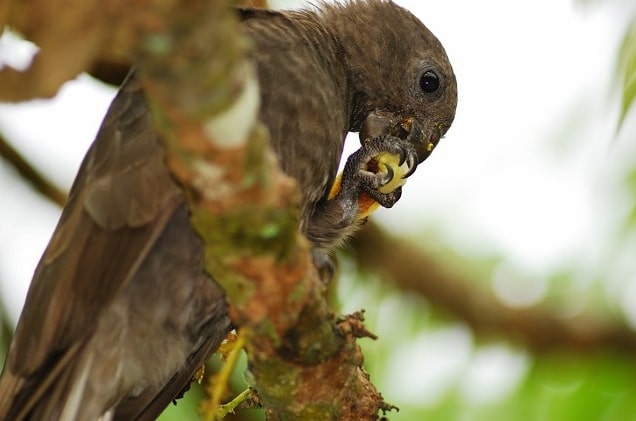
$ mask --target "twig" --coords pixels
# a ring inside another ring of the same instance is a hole
[[[227,391],[228,382],[237,362],[239,356],[245,345],[247,333],[242,328],[238,333],[236,339],[232,345],[232,349],[229,353],[225,362],[220,371],[215,375],[210,378],[210,382],[206,386],[206,390],[209,398],[202,402],[200,406],[205,421],[213,421],[222,419],[228,413],[227,409],[228,405],[221,405],[221,400]],[[236,404],[228,410],[232,411]]]
[[[11,341],[13,334],[13,329],[14,327],[11,322],[4,302],[0,301],[0,360],[4,359],[8,351]]]
[[[27,182],[37,191],[45,197],[60,206],[62,206],[66,203],[67,194],[48,180],[15,149],[8,143],[4,137],[0,133],[0,156],[14,168],[23,179]]]
[[[218,414],[218,419],[222,419],[226,416],[235,411],[238,407],[246,402],[250,402],[254,395],[254,390],[250,388],[247,388],[228,403],[220,406]]]

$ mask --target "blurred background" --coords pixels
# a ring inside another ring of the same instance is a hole
[[[343,313],[366,309],[367,327],[380,338],[361,340],[367,370],[387,401],[401,409],[388,415],[390,420],[636,420],[636,152],[636,113],[630,106],[636,94],[636,4],[631,0],[444,1],[401,0],[395,2],[413,11],[441,40],[454,66],[460,91],[456,122],[433,154],[407,183],[401,200],[392,210],[381,209],[372,216],[373,221],[339,256],[339,277],[333,292],[334,305]],[[53,183],[67,190],[116,90],[84,74],[65,85],[54,99],[0,105],[0,135]],[[2,322],[0,353],[2,360],[33,272],[59,217],[60,207],[33,190],[7,161],[0,158],[0,302]],[[7,32],[0,40],[0,64],[18,68],[27,66],[36,47]],[[198,392],[188,394],[184,403],[170,409],[161,419],[194,419]],[[269,1],[274,8],[300,7],[299,1]],[[244,410],[234,419],[260,419],[258,410]],[[241,370],[237,370],[234,387],[238,393],[243,386]],[[348,139],[348,152],[358,148],[357,134]]]

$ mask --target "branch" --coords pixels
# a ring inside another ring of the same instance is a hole
[[[140,27],[139,31],[157,43],[143,43],[138,51],[140,76],[167,150],[167,160],[173,174],[185,189],[192,215],[192,222],[206,243],[206,268],[225,289],[230,303],[232,320],[248,336],[247,351],[252,382],[264,406],[268,419],[335,419],[344,420],[377,419],[377,411],[386,406],[362,369],[362,355],[354,340],[365,333],[359,317],[353,316],[337,322],[327,304],[324,287],[313,266],[308,243],[298,230],[298,196],[295,183],[281,172],[267,142],[267,132],[257,122],[258,90],[254,68],[245,58],[247,44],[241,37],[237,20],[229,5],[221,2],[185,3],[158,16],[153,23],[162,30],[156,33],[153,27]]]
[[[628,327],[616,322],[607,322],[587,314],[565,319],[544,306],[520,309],[511,308],[504,305],[490,292],[476,287],[470,279],[463,279],[446,266],[414,247],[412,243],[390,235],[375,224],[367,224],[352,242],[352,249],[358,263],[363,270],[378,273],[391,280],[403,290],[420,293],[434,304],[466,322],[479,335],[502,335],[514,341],[520,341],[536,353],[543,353],[565,348],[579,352],[608,348],[632,354],[636,349],[636,336]]]
[[[149,40],[143,38],[143,32],[136,32],[141,25],[153,25],[152,19],[167,8],[178,6],[179,1],[158,3],[120,0],[13,0],[4,0],[0,10],[0,24],[5,23],[2,19],[6,17],[6,25],[37,45],[39,49],[28,69],[19,71],[6,66],[0,70],[0,101],[23,101],[35,98],[53,97],[64,83],[83,72],[94,68],[98,62],[118,63],[123,64],[135,62],[134,47]]]
[[[26,181],[38,192],[48,199],[62,207],[66,202],[67,194],[48,180],[16,150],[8,143],[4,137],[0,133],[0,156],[15,169],[22,178]]]

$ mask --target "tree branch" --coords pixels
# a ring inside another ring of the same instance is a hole
[[[484,336],[497,334],[522,343],[537,354],[565,348],[579,352],[611,349],[632,354],[636,349],[636,335],[626,326],[615,320],[606,321],[587,314],[581,314],[575,317],[565,318],[545,306],[517,309],[505,306],[490,292],[471,285],[471,280],[455,274],[451,269],[402,239],[392,236],[375,224],[367,224],[351,243],[354,256],[362,270],[380,274],[391,280],[401,289],[420,293],[435,305],[466,322],[479,335]]]
[[[258,90],[255,71],[245,57],[247,43],[241,38],[238,23],[229,5],[221,2],[185,4],[159,17],[161,33],[143,27],[139,30],[162,44],[144,43],[139,50],[140,75],[167,149],[168,162],[174,175],[184,187],[192,214],[192,222],[206,243],[206,269],[225,287],[231,307],[231,318],[248,336],[247,350],[252,384],[259,394],[269,419],[334,419],[345,420],[376,419],[378,410],[386,406],[362,369],[362,355],[354,340],[363,329],[356,328],[362,321],[355,317],[336,322],[325,298],[325,288],[313,266],[308,243],[298,230],[298,197],[295,183],[282,173],[268,145],[266,130],[256,122]]]

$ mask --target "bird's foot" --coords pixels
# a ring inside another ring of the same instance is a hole
[[[415,148],[408,139],[404,139],[388,134],[382,134],[363,142],[361,148],[348,157],[343,173],[336,180],[326,200],[320,202],[315,211],[316,217],[310,219],[305,230],[307,237],[315,244],[331,245],[336,244],[354,232],[379,205],[390,209],[401,197],[402,186],[418,166],[418,158]]]
[[[390,135],[383,135],[365,141],[359,150],[349,156],[343,172],[340,194],[357,196],[361,193],[365,193],[383,207],[390,208],[398,201],[401,195],[401,188],[405,181],[415,170],[418,164],[418,158],[414,147],[410,142]]]

